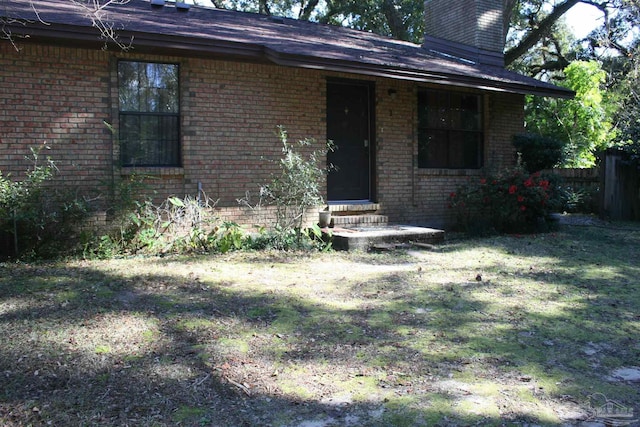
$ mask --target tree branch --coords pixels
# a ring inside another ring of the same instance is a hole
[[[114,42],[121,50],[126,51],[132,49],[133,36],[127,45],[118,39],[117,31],[114,27],[114,23],[108,20],[106,8],[113,5],[122,5],[128,3],[130,0],[107,0],[101,3],[102,0],[92,0],[88,1],[76,0],[71,0],[76,6],[84,11],[86,15],[91,21],[93,27],[97,29],[100,33],[101,38],[105,40],[105,49],[108,42]]]
[[[28,38],[28,35],[15,35],[9,27],[12,25],[20,25],[25,27],[29,24],[35,23],[37,21],[25,19],[8,18],[0,17],[0,40],[4,39],[8,41],[16,51],[20,51],[15,39],[18,38]],[[41,18],[38,11],[32,3],[30,3],[31,8],[36,16],[38,22],[45,25],[50,25]]]
[[[565,0],[565,1],[556,6],[549,15],[539,22],[537,26],[531,29],[521,42],[516,46],[512,48],[505,53],[505,65],[509,65],[529,50],[545,35],[549,33],[554,23],[572,7],[582,0]]]
[[[506,39],[511,23],[518,0],[503,0],[503,34]]]

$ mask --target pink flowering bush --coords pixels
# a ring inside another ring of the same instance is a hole
[[[455,211],[457,217],[458,225],[466,231],[485,231],[494,230],[500,232],[532,232],[548,230],[551,223],[550,214],[561,206],[562,202],[558,185],[558,178],[554,175],[544,175],[539,172],[530,174],[520,166],[512,169],[508,169],[494,175],[483,176],[474,180],[459,188],[449,196],[449,207]]]

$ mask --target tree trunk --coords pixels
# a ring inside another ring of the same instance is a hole
[[[260,0],[259,3],[259,13],[261,14],[270,16],[271,14],[268,3],[268,0]]]
[[[302,7],[299,15],[299,19],[302,20],[308,21],[310,18],[311,14],[318,4],[320,0],[310,0],[307,4],[306,6]]]
[[[407,29],[397,8],[393,0],[384,0],[382,4],[382,10],[390,29],[392,37],[396,39],[403,40],[408,40],[408,33]]]

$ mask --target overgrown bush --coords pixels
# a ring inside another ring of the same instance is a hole
[[[274,175],[269,183],[261,186],[259,202],[255,207],[249,203],[250,195],[238,200],[240,204],[255,210],[261,209],[262,205],[274,206],[276,216],[274,226],[268,230],[263,230],[260,236],[254,238],[253,246],[259,248],[269,248],[285,250],[294,249],[307,249],[311,248],[326,249],[331,246],[322,240],[322,233],[318,227],[305,228],[303,225],[307,211],[323,204],[321,185],[329,169],[321,165],[328,151],[333,148],[330,142],[324,148],[311,151],[307,156],[302,155],[301,150],[316,144],[315,140],[311,138],[301,140],[294,144],[289,143],[287,133],[283,126],[278,126],[278,137],[282,145],[282,156],[278,161],[278,173]]]
[[[31,155],[27,159],[32,163],[23,180],[12,180],[10,176],[3,176],[0,170],[0,235],[2,239],[0,246],[0,257],[49,257],[58,255],[71,244],[72,227],[87,213],[88,207],[86,201],[70,191],[61,191],[47,184],[53,177],[57,169],[53,160],[48,156],[42,156],[42,150],[49,150],[49,146],[43,144],[38,147],[30,147]]]
[[[484,176],[466,184],[449,195],[449,207],[456,212],[458,224],[463,230],[476,232],[489,231],[516,233],[546,231],[552,223],[550,214],[555,211],[562,205],[560,188],[557,175],[544,175],[538,172],[531,174],[521,167],[512,168],[493,175]]]
[[[232,222],[221,222],[215,213],[215,202],[205,197],[198,199],[188,196],[184,198],[170,197],[157,206],[148,200],[136,203],[136,208],[125,213],[112,233],[100,236],[85,244],[84,255],[88,257],[110,258],[117,255],[141,253],[155,255],[170,253],[213,252],[223,253],[244,248],[249,240],[240,226]]]
[[[330,236],[323,233],[322,229],[316,224],[309,227],[305,227],[300,230],[295,229],[281,230],[280,229],[268,230],[262,229],[259,234],[252,236],[247,244],[247,248],[260,250],[263,249],[290,250],[311,250],[326,251],[331,250],[332,246]]]
[[[537,172],[546,169],[551,169],[559,165],[563,162],[564,154],[564,143],[557,139],[537,134],[522,134],[520,135],[515,135],[513,139],[513,144],[520,156],[520,159],[524,167],[530,173]]]

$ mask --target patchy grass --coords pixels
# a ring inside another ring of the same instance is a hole
[[[619,224],[608,227],[570,227],[545,235],[497,237],[449,242],[432,251],[410,251],[385,254],[339,253],[322,254],[244,253],[212,257],[139,258],[122,260],[0,265],[0,425],[118,425],[313,426],[518,425],[576,425],[589,418],[592,397],[600,393],[640,415],[640,382],[612,380],[612,371],[640,364],[640,225]]]

